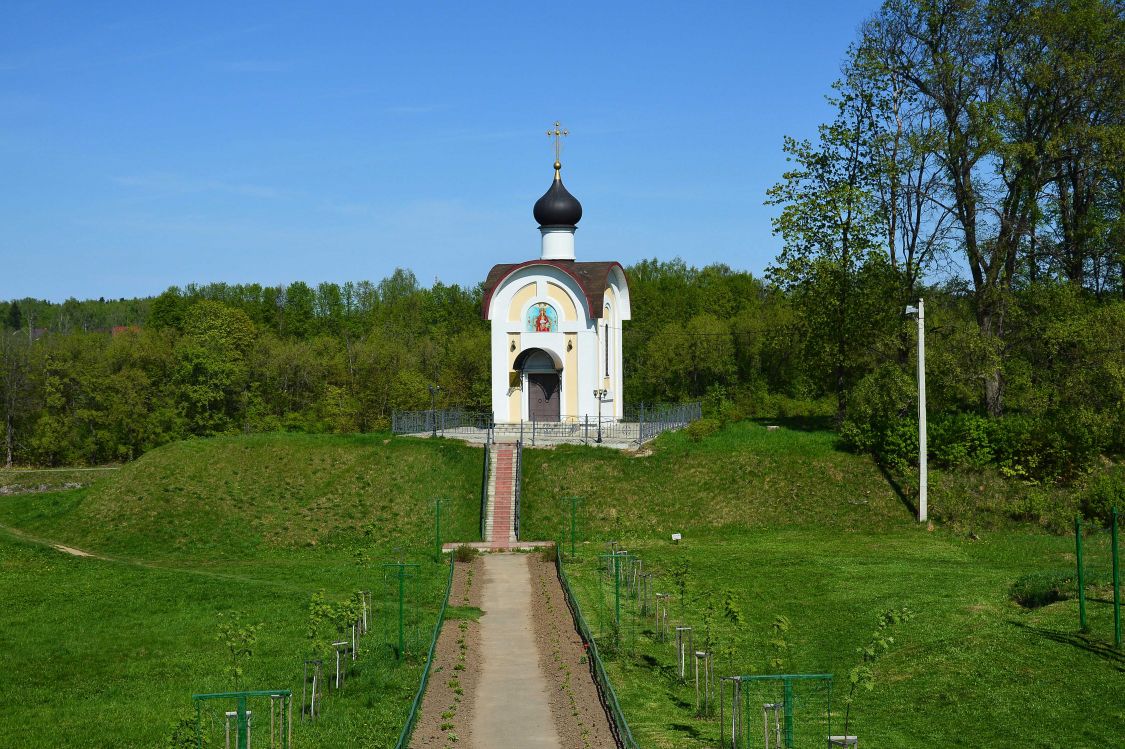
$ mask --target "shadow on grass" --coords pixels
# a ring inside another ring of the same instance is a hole
[[[756,418],[750,420],[761,426],[777,425],[794,431],[816,432],[835,431],[834,416],[793,416],[791,417]]]
[[[1119,672],[1125,673],[1125,653],[1115,649],[1109,643],[1097,640],[1077,632],[1070,632],[1040,627],[1009,619],[1009,624],[1060,644],[1071,646],[1094,655],[1108,662]]]
[[[680,723],[674,723],[669,725],[672,730],[683,733],[692,738],[697,739],[703,736],[697,727]]]
[[[918,509],[913,499],[909,498],[900,484],[883,461],[876,459],[874,462],[885,480],[897,496],[905,508],[909,511],[911,518],[917,518],[918,514]]]

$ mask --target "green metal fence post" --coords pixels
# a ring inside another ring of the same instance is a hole
[[[783,697],[785,749],[793,749],[793,690],[792,681],[787,678],[783,680]]]
[[[384,564],[384,568],[395,568],[397,572],[399,593],[398,639],[397,659],[401,660],[404,654],[404,587],[407,576],[406,571],[409,567],[418,568],[419,564],[410,564],[400,562]]]
[[[404,654],[404,579],[405,581],[404,567],[399,566],[399,606],[398,629],[398,659],[401,660]]]
[[[435,499],[435,556],[434,558],[435,562],[441,562],[441,509],[442,499]]]
[[[576,517],[577,504],[579,497],[575,496],[571,496],[571,511],[570,534],[570,546],[571,560],[575,557]]]
[[[237,745],[238,749],[248,749],[248,732],[247,709],[247,699],[245,695],[240,695],[237,699]]]
[[[1075,532],[1077,575],[1077,583],[1079,607],[1080,630],[1085,633],[1088,629],[1087,622],[1084,577],[1082,525],[1080,516],[1075,516]]]
[[[620,608],[620,556],[615,554],[614,559],[615,593],[615,622],[618,638],[620,637],[620,627],[621,623]]]
[[[621,645],[620,635],[621,623],[620,594],[620,561],[628,555],[615,552],[610,554],[600,555],[604,558],[609,557],[613,563],[614,581],[615,643]]]
[[[1118,536],[1118,510],[1116,506],[1112,509],[1112,529],[1111,533],[1114,615],[1115,641],[1115,648],[1121,649],[1122,639],[1119,561]]]

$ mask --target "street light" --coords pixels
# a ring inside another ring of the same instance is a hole
[[[594,389],[593,393],[598,405],[598,432],[596,442],[598,444],[602,443],[602,434],[601,409],[602,401],[609,391],[605,389]]]
[[[432,436],[437,437],[436,405],[436,394],[442,390],[440,386],[432,384],[428,386],[431,397]]]
[[[923,299],[919,298],[917,306],[906,306],[906,315],[916,315],[918,330],[917,359],[919,443],[919,494],[918,517],[919,522],[926,522],[928,518],[928,464],[926,406],[925,371],[924,305]]]

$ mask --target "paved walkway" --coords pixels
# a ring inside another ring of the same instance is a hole
[[[482,593],[481,641],[482,669],[475,706],[472,732],[474,745],[491,749],[562,749],[551,714],[546,680],[539,668],[531,611],[531,579],[527,556],[520,554],[489,554],[483,556],[485,584]]]

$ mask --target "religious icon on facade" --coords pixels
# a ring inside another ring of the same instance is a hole
[[[557,314],[553,307],[545,303],[538,303],[529,309],[527,315],[527,332],[557,332],[558,328],[557,318]]]

